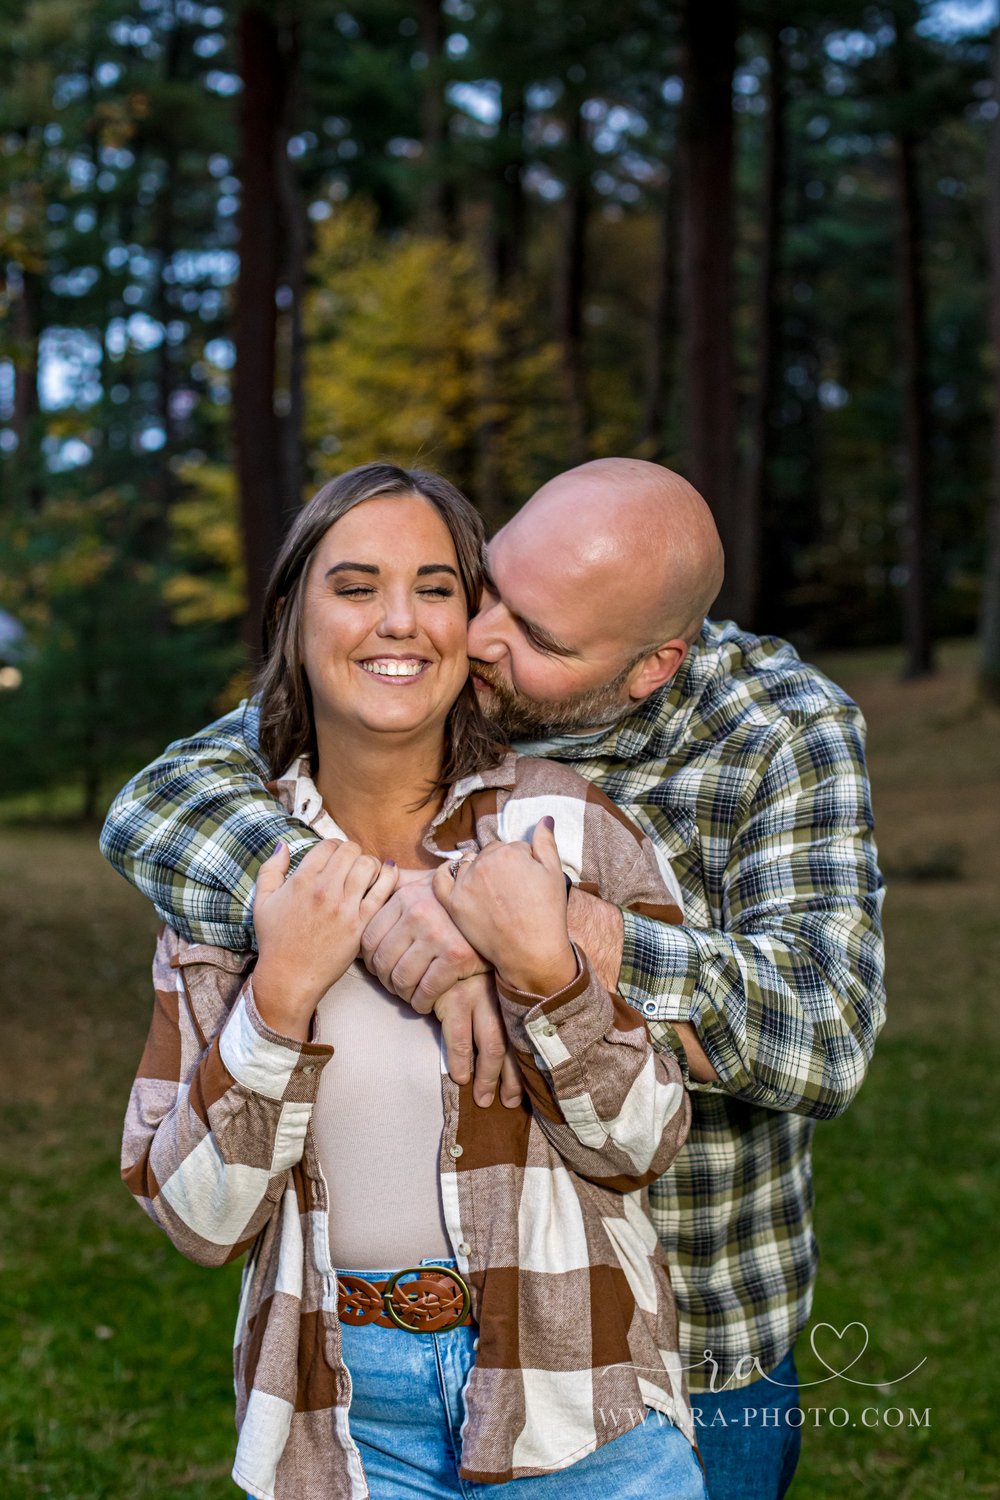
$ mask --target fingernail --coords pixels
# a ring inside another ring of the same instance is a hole
[[[392,858],[387,859],[383,862],[385,867],[392,868],[396,868],[396,863]]]
[[[279,854],[286,852],[287,846],[283,840],[279,840],[276,845],[274,853]]]
[[[548,815],[542,819],[543,824],[551,831],[554,831],[554,816]]]

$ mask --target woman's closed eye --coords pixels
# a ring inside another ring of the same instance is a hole
[[[353,599],[363,599],[373,596],[376,591],[372,585],[345,585],[338,587],[335,591],[338,597]],[[455,591],[453,587],[443,585],[422,588],[417,591],[421,598],[441,599],[453,598]]]

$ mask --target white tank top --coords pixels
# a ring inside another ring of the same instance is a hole
[[[416,1264],[424,1257],[450,1257],[453,1253],[444,1225],[439,1184],[439,1156],[444,1123],[440,1026],[435,1016],[422,1016],[385,989],[356,961],[321,1000],[316,1013],[318,1041],[335,1049],[323,1071],[313,1115],[314,1140],[329,1194],[329,1233],[332,1264],[339,1269],[388,1270]]]

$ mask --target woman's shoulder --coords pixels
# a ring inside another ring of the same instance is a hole
[[[185,989],[207,989],[225,995],[238,991],[245,975],[255,962],[257,954],[249,952],[238,953],[221,947],[187,939],[168,926],[163,926],[159,931],[153,963],[154,984],[159,991],[177,988],[179,981]]]
[[[640,846],[644,841],[645,835],[638,825],[595,784],[563,762],[543,758],[517,755],[514,764],[515,780],[507,794],[507,804],[543,800],[560,803],[563,815],[577,821],[586,821],[589,816],[595,827],[610,826],[617,830],[616,837]],[[554,808],[547,808],[548,815],[557,816]]]
[[[617,904],[626,905],[669,923],[681,920],[682,901],[678,882],[666,858],[651,839],[604,791],[567,765],[549,759],[518,756],[513,784],[498,800],[495,835],[505,841],[530,838],[541,816],[553,817],[555,837],[563,867],[576,884]]]

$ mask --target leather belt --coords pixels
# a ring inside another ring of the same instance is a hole
[[[341,1322],[354,1327],[370,1325],[393,1327],[416,1333],[435,1333],[471,1324],[471,1294],[468,1285],[454,1269],[442,1266],[421,1266],[401,1269],[384,1281],[370,1281],[357,1275],[345,1274],[338,1275],[338,1317]]]

